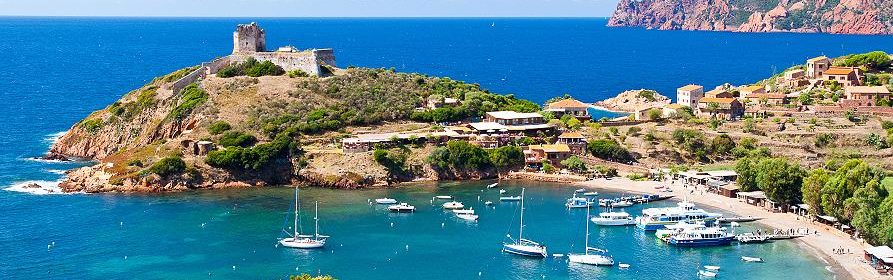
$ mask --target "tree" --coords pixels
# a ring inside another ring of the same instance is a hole
[[[171,156],[162,159],[155,163],[149,167],[148,172],[156,174],[160,176],[165,177],[172,175],[180,174],[186,169],[186,165],[184,161],[178,156]]]
[[[810,92],[804,92],[799,95],[798,100],[799,101],[801,105],[811,105],[813,104],[813,100],[812,96]]]
[[[852,198],[855,193],[858,189],[863,188],[872,180],[880,182],[884,176],[883,172],[870,166],[861,160],[857,159],[851,159],[846,162],[837,169],[822,189],[822,211],[827,214],[835,217],[839,219],[843,222],[847,222],[851,220],[856,209],[851,207],[847,209],[846,204],[846,200]]]
[[[735,143],[729,135],[725,134],[721,134],[713,138],[711,145],[711,149],[713,154],[718,155],[726,155],[730,153],[733,148],[735,148]]]
[[[878,210],[887,194],[881,187],[877,180],[870,180],[863,188],[857,189],[853,196],[845,201],[845,208],[853,212],[852,219],[852,225],[856,228],[860,230],[861,237],[865,238],[869,243],[878,244],[886,244],[890,242],[889,234],[885,232],[885,228],[881,219],[882,216],[890,216],[890,212],[882,212]]]
[[[572,156],[560,162],[566,168],[573,171],[578,172],[586,171],[587,169],[586,164],[578,157],[576,156]]]
[[[582,122],[580,122],[578,118],[572,117],[573,118],[569,118],[565,123],[565,126],[570,129],[575,130],[579,130],[582,126]]]
[[[803,172],[799,165],[793,164],[782,158],[774,158],[770,159],[765,159],[761,160],[756,170],[756,175],[755,180],[758,187],[763,190],[768,198],[778,203],[789,205],[796,203],[800,199],[802,195],[800,191],[803,183]]]
[[[809,212],[814,215],[823,214],[821,207],[822,207],[822,188],[827,183],[830,178],[828,172],[823,169],[816,169],[809,172],[807,177],[803,181],[803,186],[801,187],[802,199],[804,203],[810,206]]]
[[[494,166],[498,169],[506,169],[518,167],[524,164],[524,158],[523,151],[519,147],[515,146],[504,146],[491,150],[490,151],[490,159]]]
[[[650,120],[660,120],[662,117],[663,113],[661,109],[653,108],[647,111],[647,115]]]
[[[546,173],[554,173],[556,169],[554,169],[556,168],[547,161],[543,161],[542,164],[542,171]]]
[[[759,189],[756,182],[756,176],[757,174],[756,165],[759,159],[750,157],[745,157],[740,159],[736,163],[735,170],[738,175],[737,179],[737,183],[741,191],[745,191],[745,192],[758,190]]]
[[[590,142],[587,146],[587,150],[594,156],[603,159],[612,161],[623,162],[625,163],[633,160],[633,158],[629,151],[613,140],[604,139],[600,139]]]

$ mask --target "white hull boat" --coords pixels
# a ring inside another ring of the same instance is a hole
[[[479,217],[478,215],[471,213],[457,213],[456,216],[461,219],[471,221],[477,221]]]
[[[590,208],[587,206],[587,215],[584,221],[586,225],[585,240],[585,250],[584,254],[569,254],[568,257],[570,263],[575,263],[600,266],[614,266],[614,261],[612,257],[608,255],[606,250],[589,247],[588,241],[589,239],[589,228]]]
[[[629,264],[621,263],[617,266],[622,269],[626,269],[630,268],[630,265]]]
[[[388,210],[392,212],[414,212],[416,208],[415,207],[415,206],[410,205],[407,203],[401,203],[397,205],[388,206]]]
[[[758,257],[751,257],[743,256],[741,257],[742,261],[749,262],[756,262],[760,263],[763,262],[763,259]]]
[[[510,201],[508,202],[515,201],[520,201],[521,199],[521,197],[519,196],[502,196],[504,197],[500,197],[500,201]]]
[[[533,241],[529,240],[523,238],[523,231],[524,225],[523,221],[524,213],[524,202],[523,200],[524,192],[523,188],[519,199],[521,202],[520,213],[520,217],[519,219],[520,223],[518,240],[512,243],[504,243],[503,246],[502,251],[507,253],[525,256],[536,257],[540,257],[544,258],[547,257],[547,251],[545,246]]]
[[[278,242],[282,246],[290,248],[307,249],[311,249],[324,247],[329,236],[321,235],[319,234],[318,201],[316,204],[315,209],[314,224],[315,230],[313,235],[303,235],[298,232],[299,224],[299,208],[298,191],[296,187],[295,194],[295,198],[294,219],[293,230],[290,237],[280,239]]]
[[[445,209],[450,210],[459,209],[463,209],[464,207],[464,206],[461,202],[451,201],[453,202],[448,202],[443,204],[442,207]]]
[[[586,192],[582,194],[585,196],[597,196],[600,194],[597,192]]]
[[[717,273],[708,271],[700,270],[702,271],[698,271],[698,275],[699,277],[710,278],[715,278],[717,275]]]
[[[475,211],[472,209],[454,209],[456,210],[452,210],[452,212],[458,215],[459,214],[475,214]]]
[[[709,271],[716,271],[720,270],[720,267],[718,266],[705,265],[704,268]]]
[[[495,187],[500,183],[496,182],[498,183],[494,183],[487,186],[487,188],[493,188]]]
[[[596,224],[602,226],[618,226],[635,225],[635,219],[626,212],[603,212],[597,217],[591,218],[591,221]]]
[[[452,199],[452,196],[446,195],[439,195],[441,196],[436,196],[434,197],[435,199],[448,200]]]
[[[310,238],[299,237],[297,238],[285,238],[280,240],[279,244],[285,247],[292,248],[305,249],[309,249],[320,248],[325,246],[325,239],[317,240]]]
[[[396,199],[388,198],[378,198],[380,199],[375,199],[375,202],[378,204],[396,204],[397,202],[397,200]]]

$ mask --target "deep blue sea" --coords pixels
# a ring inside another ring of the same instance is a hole
[[[754,82],[818,54],[833,56],[875,50],[891,51],[893,37],[810,34],[764,34],[664,31],[604,27],[606,19],[264,19],[0,18],[0,188],[5,189],[33,181],[48,185],[60,179],[62,171],[79,165],[28,160],[45,152],[54,135],[154,77],[230,53],[234,25],[255,20],[267,31],[267,46],[295,45],[300,48],[335,48],[339,66],[385,67],[476,82],[495,92],[510,93],[539,102],[566,92],[589,103],[628,89],[651,88],[671,97],[678,86],[696,82],[708,86]],[[321,200],[324,231],[334,236],[325,251],[299,252],[273,247],[292,194],[289,189],[237,190],[160,195],[42,195],[0,190],[0,279],[196,279],[273,279],[300,272],[324,272],[345,279],[531,279],[535,278],[692,279],[698,265],[715,264],[723,266],[722,276],[739,279],[829,279],[820,261],[805,255],[795,244],[782,242],[761,245],[691,250],[669,248],[633,228],[595,230],[592,241],[611,250],[618,260],[634,265],[630,271],[569,267],[562,258],[539,261],[509,257],[499,253],[499,244],[512,223],[513,205],[500,205],[483,211],[478,225],[462,223],[425,203],[433,192],[458,194],[464,201],[475,202],[482,183],[359,191],[306,190],[306,200]],[[579,248],[582,236],[581,211],[567,212],[561,204],[570,189],[527,184],[531,195],[529,232],[559,254]],[[420,205],[419,213],[397,217],[365,204],[367,199],[381,196],[385,193]],[[768,262],[754,267],[736,261],[741,254],[762,255]],[[521,184],[506,186],[515,191]]]

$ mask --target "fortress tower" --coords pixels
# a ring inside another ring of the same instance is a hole
[[[239,24],[236,30],[233,34],[234,45],[233,54],[242,54],[260,52],[266,52],[265,37],[265,31],[258,26],[256,22],[253,22],[249,24]]]

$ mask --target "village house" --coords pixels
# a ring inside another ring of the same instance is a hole
[[[891,94],[888,88],[884,86],[847,86],[845,88],[846,102],[858,106],[876,106],[879,99],[890,99]]]
[[[713,90],[707,92],[704,96],[706,98],[735,98],[736,96],[731,92],[721,87],[718,87]]]
[[[545,123],[544,117],[538,113],[522,113],[511,111],[497,111],[495,112],[487,112],[484,118],[484,122],[491,122],[500,124],[505,126],[507,130],[514,132],[523,132],[527,133],[539,131],[551,130],[553,126]]]
[[[590,115],[588,111],[589,106],[582,102],[574,99],[569,98],[562,100],[558,101],[548,104],[546,111],[555,113],[555,117],[559,118],[562,116],[568,114],[574,116],[582,121],[591,119]]]
[[[807,60],[807,65],[806,74],[807,78],[812,79],[823,78],[824,72],[828,70],[831,66],[831,60],[826,56],[821,56]]]
[[[455,98],[433,98],[429,97],[426,104],[429,109],[435,109],[445,107],[450,107],[459,105],[459,100]]]
[[[785,72],[784,77],[784,83],[789,87],[795,88],[807,85],[808,83],[806,77],[805,70],[801,69],[796,69]]]
[[[645,106],[635,110],[633,113],[635,120],[640,121],[650,120],[649,112],[653,109],[655,109],[661,112],[662,113],[662,110],[658,108],[649,106]],[[662,114],[661,115],[662,118]]]
[[[753,99],[750,95],[757,94],[765,94],[766,90],[764,86],[758,85],[750,85],[752,86],[747,86],[739,88],[740,96],[740,97],[744,98]]]
[[[568,146],[573,154],[581,155],[585,153],[587,143],[586,138],[579,132],[565,132],[558,136],[556,144],[563,144]]]
[[[683,105],[692,108],[696,108],[698,100],[704,97],[704,90],[703,86],[690,84],[677,89],[677,104]]]
[[[721,119],[730,120],[735,119],[743,115],[744,111],[743,105],[736,98],[717,98],[705,97],[700,100],[698,104],[698,115],[704,117],[715,117]]]
[[[760,93],[758,94],[752,94],[746,98],[751,102],[758,104],[772,105],[774,106],[788,104],[788,98],[785,94],[777,93]]]
[[[445,130],[447,131],[428,133],[388,133],[360,134],[353,137],[341,139],[342,153],[360,153],[369,151],[379,147],[389,147],[402,142],[422,141],[440,143],[445,142],[451,139],[462,136],[451,130]]]
[[[861,74],[859,69],[854,67],[832,67],[824,72],[823,80],[828,81],[834,81],[838,82],[841,86],[856,86],[860,85],[860,78]]]
[[[543,162],[547,162],[552,165],[558,167],[562,166],[560,162],[570,157],[571,155],[571,151],[569,146],[565,144],[554,144],[550,145],[529,145],[525,151],[524,149],[525,163],[531,167],[541,166]]]

